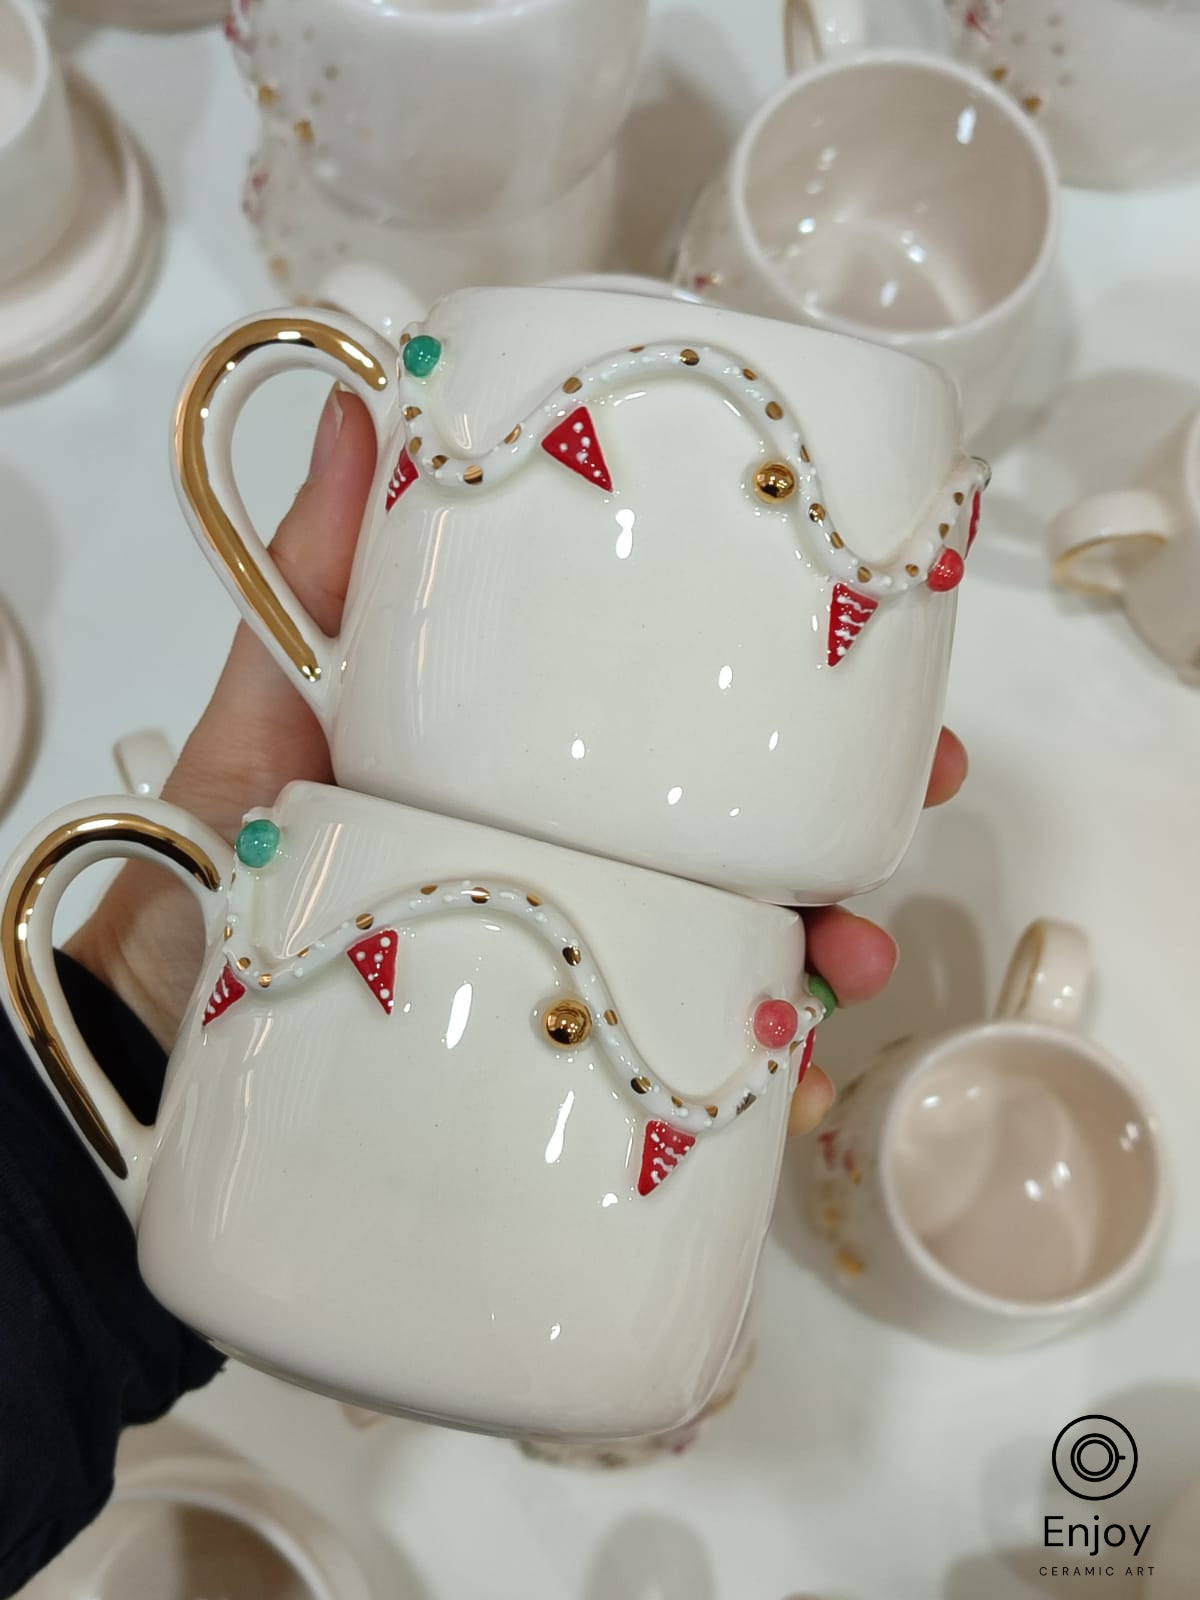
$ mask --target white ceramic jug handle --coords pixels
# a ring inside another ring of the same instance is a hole
[[[35,1065],[64,1108],[132,1223],[137,1224],[155,1132],[135,1119],[87,1047],[69,1009],[58,976],[52,940],[54,913],[65,889],[80,872],[101,861],[137,856],[166,866],[194,890],[204,909],[207,931],[212,935],[224,913],[224,890],[234,860],[230,848],[217,834],[178,808],[157,799],[136,800],[125,796],[81,802],[50,817],[20,846],[6,868],[0,888],[0,954],[4,965],[0,1001]]]
[[[174,425],[174,468],[177,493],[193,533],[245,618],[292,681],[303,690],[324,726],[328,727],[336,678],[337,649],[299,603],[252,524],[236,484],[232,462],[232,442],[236,423],[248,399],[267,379],[282,372],[303,369],[320,371],[354,389],[369,407],[381,453],[389,443],[397,425],[397,352],[383,338],[347,314],[309,309],[280,310],[245,320],[226,330],[199,360],[180,393]]]
[[[1057,516],[1047,529],[1047,542],[1055,579],[1059,584],[1085,593],[1117,595],[1123,591],[1129,573],[1157,551],[1170,536],[1172,517],[1166,501],[1153,491],[1136,489],[1102,493],[1083,500]]]
[[[784,0],[784,46],[786,67],[789,74],[800,72],[823,58],[859,50],[865,45],[867,33],[865,11],[861,0]]]
[[[314,299],[321,308],[348,313],[373,329],[398,347],[401,335],[409,324],[423,319],[426,309],[415,294],[400,280],[389,272],[370,263],[353,261],[337,265],[318,285]]]
[[[1042,918],[1031,923],[1022,934],[1011,957],[995,1009],[995,1016],[1071,1027],[1078,1021],[1085,1000],[1090,971],[1090,953],[1087,935],[1073,924]]]

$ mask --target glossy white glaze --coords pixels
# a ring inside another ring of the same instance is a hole
[[[0,277],[2,285],[35,268],[49,254],[73,218],[80,198],[80,177],[74,130],[61,69],[51,50],[42,16],[29,0],[0,0]]]
[[[676,262],[675,280],[714,301],[876,340],[938,363],[954,376],[962,394],[968,436],[996,412],[1021,370],[1039,291],[1051,265],[1058,215],[1055,169],[1044,140],[1021,110],[966,68],[913,52],[881,51],[862,56],[839,54],[787,81],[751,118],[724,168],[702,193],[686,226]]]
[[[1200,48],[1200,10],[1189,0],[1054,0],[946,0],[958,53],[1000,84],[1044,126],[1067,183],[1124,188],[1179,181],[1200,172],[1200,123],[1196,109]]]
[[[425,325],[444,350],[429,378],[362,392],[376,419],[381,458],[338,641],[312,626],[269,563],[237,500],[229,446],[244,399],[273,372],[309,364],[344,378],[344,367],[293,342],[259,346],[215,387],[205,424],[204,450],[212,483],[322,669],[316,683],[303,680],[276,644],[271,646],[328,728],[339,782],[354,788],[784,903],[835,901],[884,880],[899,862],[917,821],[941,716],[956,599],[921,582],[938,553],[966,551],[976,467],[961,451],[954,388],[937,370],[867,343],[707,307],[640,296],[546,289],[468,291],[441,302]],[[524,432],[532,417],[548,432],[585,397],[612,489],[558,464]],[[880,602],[851,651],[829,666],[834,577]],[[790,501],[764,503],[753,490],[755,469],[777,458],[791,462],[799,487]],[[650,365],[604,379],[588,377],[597,359],[638,344]],[[739,392],[682,354],[726,351]],[[823,519],[803,518],[812,470],[821,483]],[[386,510],[406,473],[401,454],[429,463]],[[433,438],[445,442],[446,468],[433,468]],[[379,361],[395,371],[395,349],[373,344]],[[192,528],[205,543],[202,519],[183,496]],[[482,482],[463,482],[468,462],[482,471]],[[235,578],[213,559],[237,599]]]
[[[826,1244],[829,1273],[861,1307],[937,1340],[980,1350],[1016,1350],[1052,1338],[1121,1301],[1141,1279],[1160,1241],[1166,1217],[1166,1186],[1155,1118],[1121,1067],[1093,1043],[1070,1031],[1083,1004],[1087,943],[1077,928],[1043,921],[1028,929],[1013,958],[995,1019],[930,1041],[901,1040],[883,1052],[841,1096],[806,1169],[809,1222]]]
[[[236,0],[229,36],[266,119],[297,143],[315,182],[346,208],[412,225],[452,226],[527,215],[568,192],[596,166],[613,144],[633,96],[648,0],[523,0],[519,5],[488,0],[409,0],[383,6],[360,0],[294,5],[288,0]]]
[[[55,872],[28,933],[54,1015],[132,1170],[111,1183],[138,1227],[140,1267],[159,1299],[216,1343],[253,1364],[357,1404],[500,1433],[627,1437],[672,1428],[698,1412],[718,1383],[742,1323],[774,1197],[795,1064],[769,1077],[758,1098],[698,1141],[649,1192],[641,1192],[649,1100],[613,1074],[595,1015],[592,1038],[573,1050],[553,1047],[541,1027],[549,1003],[589,995],[589,963],[569,959],[496,903],[395,924],[400,953],[390,1014],[344,953],[364,921],[409,883],[524,883],[562,912],[601,965],[623,1030],[678,1098],[723,1101],[759,1055],[750,1026],[756,1004],[768,996],[803,996],[804,926],[794,914],[684,882],[329,788],[299,784],[286,789],[270,815],[282,830],[278,853],[262,869],[235,868],[206,831],[163,802],[122,800],[121,807],[174,825],[208,847],[227,881],[205,896],[210,952],[171,1060],[157,1126],[141,1130],[121,1109],[65,1017],[50,958],[53,900],[102,844]],[[205,1008],[230,959],[250,987],[217,1015]]]

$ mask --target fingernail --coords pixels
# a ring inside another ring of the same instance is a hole
[[[343,414],[340,398],[344,386],[337,384],[331,390],[322,412],[315,438],[310,462],[309,482],[313,482],[321,475],[333,453],[342,424]]]

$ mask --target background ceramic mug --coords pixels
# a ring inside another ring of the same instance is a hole
[[[883,51],[855,57],[838,56],[789,80],[755,113],[724,169],[702,193],[685,227],[676,263],[675,280],[719,302],[883,342],[944,366],[960,384],[968,436],[993,415],[1020,373],[1037,300],[1052,260],[1058,213],[1057,178],[1045,140],[1007,97],[963,67],[913,52]]]
[[[395,347],[337,313],[281,312],[234,326],[201,358],[180,399],[175,434],[178,488],[193,531],[249,621],[323,721],[340,784],[784,903],[835,901],[871,886],[894,870],[916,827],[941,718],[958,583],[975,529],[986,468],[962,453],[954,388],[933,368],[861,342],[669,299],[566,289],[470,290],[441,301],[398,356]],[[271,561],[238,496],[230,459],[235,422],[250,393],[274,372],[312,366],[353,385],[372,409],[380,462],[360,539],[340,638],[330,641],[307,616]]]
[[[820,1137],[807,1179],[811,1222],[827,1243],[829,1264],[844,1291],[868,1309],[936,1339],[977,1349],[1015,1349],[1039,1343],[1120,1301],[1143,1273],[1162,1234],[1166,1210],[1164,1173],[1154,1118],[1122,1069],[1095,1044],[1074,1032],[1086,990],[1089,959],[1085,935],[1069,925],[1043,920],[1026,929],[1011,960],[993,1020],[928,1041],[898,1040],[844,1092]]]
[[[1045,128],[1066,181],[1086,185],[1125,187],[1174,181],[1200,173],[1200,121],[1196,116],[1197,62],[1200,58],[1200,6],[1193,0],[1003,0],[948,0],[949,18],[958,52],[1012,94]]]
[[[265,118],[292,138],[313,177],[333,198],[370,216],[416,225],[451,226],[521,217],[568,193],[600,162],[615,141],[633,96],[647,13],[643,0],[412,0],[386,7],[362,0],[294,4],[292,0],[235,0],[230,32],[242,71],[250,78]]]
[[[28,0],[0,0],[0,218],[0,285],[19,277],[42,261],[60,239],[75,214],[79,198],[79,171],[70,111],[62,73],[52,54],[43,22]]]
[[[354,1404],[505,1434],[625,1437],[671,1429],[702,1409],[720,1380],[744,1317],[775,1192],[790,1099],[823,1007],[804,986],[804,926],[797,915],[703,887],[330,788],[297,783],[241,831],[235,855],[209,830],[164,801],[126,797],[74,806],[52,818],[17,852],[2,883],[3,1002],[44,1076],[60,1096],[137,1231],[141,1273],[159,1300],[229,1354]],[[51,944],[54,909],[66,885],[87,865],[122,854],[162,862],[193,888],[204,912],[209,952],[172,1054],[156,1125],[137,1123],[91,1057],[64,1003]]]
[[[1188,681],[1200,683],[1200,415],[1199,411],[1186,422],[1145,475],[1142,488],[1104,492],[1087,498],[1060,514],[1049,527],[1048,540],[1057,582],[1081,592],[1119,597],[1144,639]]]

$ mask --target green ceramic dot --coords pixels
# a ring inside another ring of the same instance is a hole
[[[838,1001],[835,993],[830,985],[820,974],[810,971],[806,977],[807,985],[810,992],[825,1008],[826,1016],[832,1015],[838,1007]]]
[[[266,817],[248,821],[242,828],[237,837],[235,848],[239,861],[249,868],[262,868],[269,864],[279,847],[281,836],[278,826]]]
[[[408,372],[417,378],[425,378],[435,369],[442,355],[442,344],[432,335],[418,335],[409,340],[403,349],[403,363]]]

